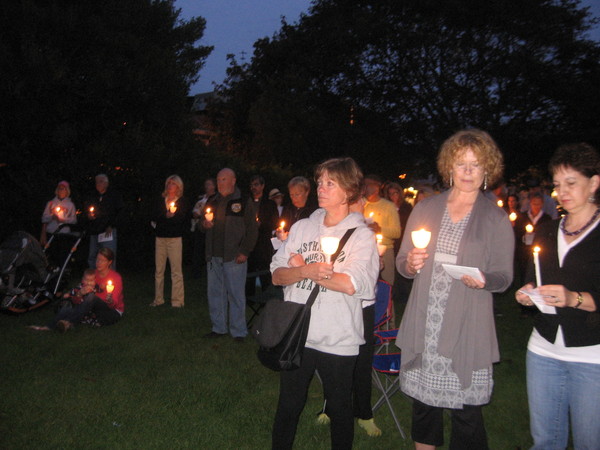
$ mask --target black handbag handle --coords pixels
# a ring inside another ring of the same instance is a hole
[[[331,261],[335,262],[340,253],[347,241],[354,232],[356,228],[352,228],[347,230],[343,237],[341,238],[337,248],[335,252],[331,257]],[[306,303],[306,307],[310,309],[314,303],[318,294],[319,288],[320,290],[320,285],[316,284],[312,291]]]

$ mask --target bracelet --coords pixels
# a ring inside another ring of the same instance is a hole
[[[577,292],[577,302],[574,308],[579,308],[583,302],[584,301],[583,294],[582,296],[581,292]]]

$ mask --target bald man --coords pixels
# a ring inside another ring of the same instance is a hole
[[[202,225],[206,232],[207,284],[207,290],[212,329],[205,338],[218,338],[230,334],[237,341],[242,342],[247,334],[245,311],[246,306],[245,287],[247,271],[247,260],[256,243],[258,230],[251,198],[243,198],[236,184],[236,175],[232,169],[224,168],[217,174],[217,195],[208,202],[205,208],[210,208],[213,215],[213,221],[203,220]]]

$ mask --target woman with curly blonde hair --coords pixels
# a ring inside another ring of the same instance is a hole
[[[400,378],[402,390],[413,399],[412,437],[418,449],[432,449],[443,444],[443,409],[450,409],[452,419],[452,431],[449,448],[488,448],[481,407],[489,402],[493,386],[492,364],[500,360],[494,322],[492,293],[504,291],[512,283],[514,239],[507,213],[483,195],[482,189],[498,180],[502,174],[503,158],[494,140],[485,131],[470,129],[458,132],[445,141],[438,156],[438,170],[450,189],[441,194],[424,199],[416,205],[409,219],[396,263],[398,271],[406,278],[415,279],[398,334],[397,344],[402,350],[402,364]],[[443,267],[448,264],[477,268],[480,277],[465,275],[454,280]],[[432,233],[427,249],[416,248],[411,239],[411,232],[423,228]]]

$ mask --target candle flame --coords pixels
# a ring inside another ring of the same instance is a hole
[[[412,231],[411,236],[413,244],[416,248],[425,249],[429,243],[431,236],[431,232],[427,231],[423,228],[417,231]]]
[[[112,280],[108,280],[106,286],[106,290],[109,294],[113,292],[114,290],[114,286]]]
[[[527,224],[525,228],[526,232],[530,233],[533,232],[534,228],[533,225],[529,224]]]
[[[89,209],[90,213],[93,213],[95,209],[92,205]]]
[[[535,246],[533,250],[534,253],[539,253],[541,250],[542,249],[538,246]]]
[[[369,215],[370,218],[373,218],[374,214],[374,212],[371,212]]]
[[[383,238],[383,235],[381,234],[376,234],[377,243],[381,243]]]
[[[285,225],[285,221],[281,221],[280,226],[281,229],[284,229]]]
[[[497,203],[498,207],[503,207],[504,204],[502,200],[498,200]]]
[[[513,222],[516,220],[517,216],[518,215],[514,212],[513,212],[509,214],[509,219],[512,223]]]
[[[207,208],[206,211],[206,213],[210,213],[211,212],[211,208]]]

